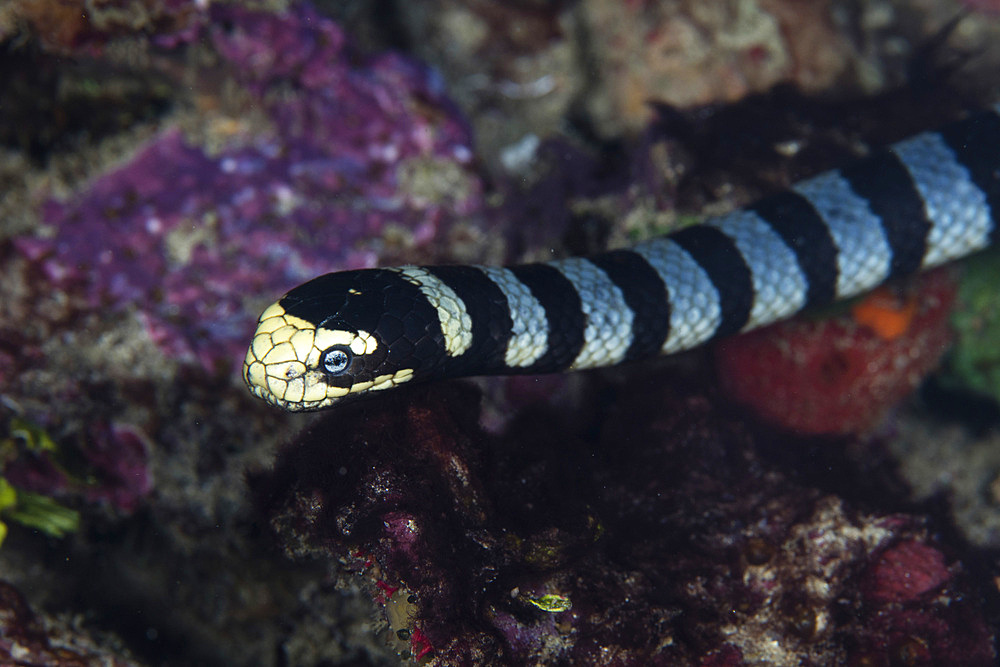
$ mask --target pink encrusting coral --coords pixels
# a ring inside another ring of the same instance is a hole
[[[46,278],[62,287],[80,286],[92,307],[135,308],[155,342],[169,355],[216,371],[232,368],[241,357],[248,332],[262,302],[319,273],[375,264],[381,235],[389,225],[404,229],[417,244],[436,238],[459,216],[477,212],[482,205],[480,181],[471,169],[471,138],[429,71],[397,55],[380,56],[359,67],[351,59],[342,29],[302,3],[283,15],[230,6],[212,8],[212,21],[203,29],[225,64],[225,74],[246,86],[256,106],[264,110],[271,129],[242,144],[213,153],[190,143],[176,127],[164,130],[125,165],[97,179],[89,188],[66,201],[49,201],[42,215],[54,231],[51,238],[21,238],[16,243],[21,253],[42,265]],[[461,187],[432,189],[408,186],[419,171],[456,174]]]
[[[870,588],[867,592],[867,596],[876,602],[909,602],[917,599],[922,595],[936,589],[946,582],[951,576],[946,566],[943,554],[931,546],[915,541],[906,541],[886,550],[871,569],[870,576]]]

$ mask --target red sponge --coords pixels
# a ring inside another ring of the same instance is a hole
[[[937,364],[951,339],[948,318],[955,293],[955,283],[947,269],[916,277],[903,291],[882,288],[854,304],[849,313],[831,319],[813,320],[802,318],[787,321],[721,342],[717,347],[717,367],[722,387],[732,398],[754,410],[761,417],[784,428],[811,434],[860,432],[876,425],[890,408],[914,389]]]

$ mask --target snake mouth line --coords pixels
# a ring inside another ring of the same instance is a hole
[[[290,411],[310,411],[324,408],[350,395],[387,389],[410,380],[414,370],[406,368],[374,376],[366,380],[345,374],[354,358],[361,359],[376,352],[379,344],[373,335],[364,331],[352,332],[319,328],[310,322],[289,313],[278,301],[263,312],[244,361],[243,377],[252,394],[271,404]],[[336,351],[346,360],[341,369],[332,369],[330,351]]]

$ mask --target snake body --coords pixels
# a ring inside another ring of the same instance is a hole
[[[847,167],[822,173],[753,205],[632,247],[591,256],[507,267],[465,266],[413,266],[328,273],[293,289],[262,313],[244,364],[244,379],[253,394],[281,408],[296,411],[324,409],[346,398],[386,389],[405,383],[474,375],[553,372],[598,367],[689,349],[714,338],[752,329],[790,316],[803,309],[854,296],[888,280],[947,262],[984,248],[997,240],[1000,223],[1000,105],[933,132],[916,135]]]

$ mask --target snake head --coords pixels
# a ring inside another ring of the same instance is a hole
[[[243,377],[251,392],[267,402],[290,411],[309,411],[323,409],[347,398],[396,386],[414,378],[419,348],[437,348],[432,344],[419,342],[428,335],[408,320],[406,303],[396,303],[392,287],[399,281],[398,274],[387,270],[358,270],[325,275],[299,286],[263,311],[244,362]]]

